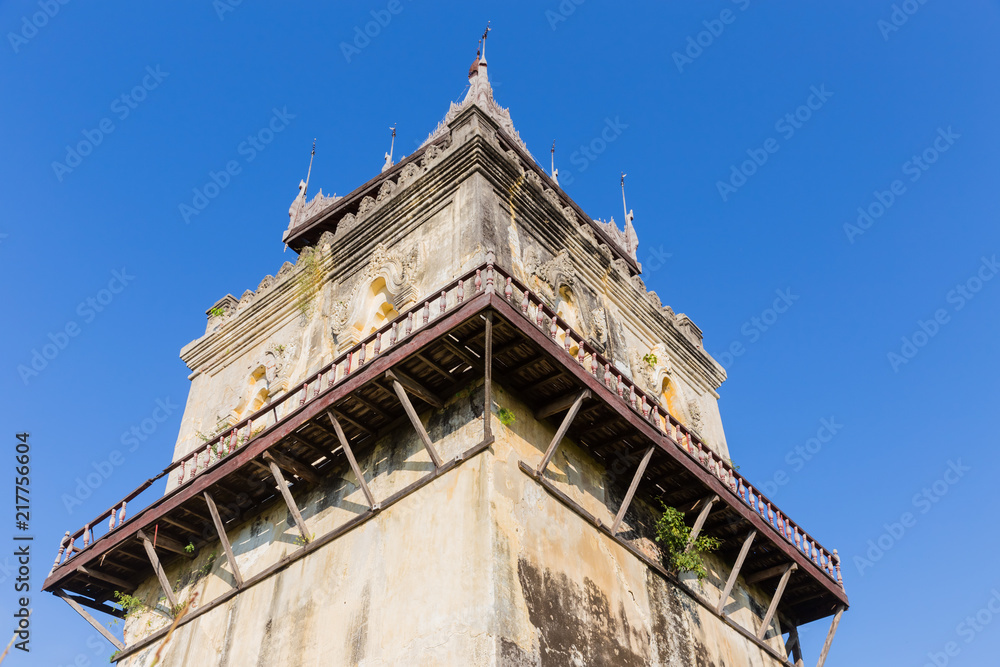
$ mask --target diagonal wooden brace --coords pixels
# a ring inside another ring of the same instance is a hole
[[[414,379],[398,370],[388,370],[385,375],[386,378],[394,383],[399,383],[410,393],[436,408],[442,408],[444,403],[437,395]]]
[[[827,657],[843,613],[847,608],[843,605],[838,607],[832,622],[823,648],[816,667],[823,667]]]
[[[287,455],[273,449],[263,453],[263,459],[269,463],[272,461],[285,471],[295,475],[312,484],[320,484],[321,478],[316,470],[310,466]]]
[[[347,458],[351,468],[356,477],[368,504],[373,511],[377,510],[378,506],[368,486],[351,448],[348,440],[338,420],[332,411],[328,410],[327,415],[334,429],[340,444]]]
[[[685,550],[686,552],[690,550],[698,538],[715,502],[719,501],[719,495],[714,495],[705,498],[702,508],[692,528],[689,540]]]
[[[442,461],[434,448],[429,436],[426,431],[407,394],[403,384],[400,381],[398,376],[391,371],[388,371],[385,376],[392,381],[394,389],[406,413],[429,455],[435,468],[440,468]]]
[[[76,571],[86,576],[113,584],[120,591],[124,593],[133,593],[136,587],[131,583],[114,576],[98,570],[94,568],[86,568],[82,566],[77,566]]]
[[[580,409],[584,401],[591,396],[591,392],[585,389],[578,394],[562,421],[536,470],[536,475],[541,476],[554,455],[557,448],[561,442]]]
[[[61,590],[55,590],[55,595],[61,598],[65,601],[79,614],[120,651],[125,649],[125,645],[113,635],[103,625],[98,622],[70,596]]]
[[[735,584],[747,555],[757,534],[757,530],[752,530],[745,539],[733,568],[728,579],[724,590],[721,596],[716,610],[721,615]]]
[[[273,460],[269,460],[268,462],[271,473],[275,480],[279,490],[299,530],[304,543],[310,541],[310,534],[305,523],[289,490],[285,479],[279,467]]]
[[[639,484],[652,456],[655,447],[651,446],[647,450],[644,455],[633,478],[623,502],[614,520],[610,529],[611,534],[615,535],[631,502]]]
[[[208,491],[204,491],[204,498],[208,507],[215,527],[219,537],[228,561],[233,573],[237,588],[243,587],[243,580],[235,558],[226,532],[213,497]]]
[[[792,563],[785,570],[780,580],[776,591],[759,629],[757,633],[757,638],[763,640],[769,628],[772,619],[776,611],[792,573],[798,568],[798,564]]]
[[[142,542],[148,557],[161,586],[170,605],[171,609],[177,607],[177,601],[174,595],[172,588],[159,560],[154,547],[152,543],[142,530],[138,530],[137,535],[138,539]]]
[[[793,625],[789,625],[788,631],[789,635],[789,640],[785,645],[786,653],[791,654],[795,667],[804,667],[804,663],[801,648],[800,638],[798,634],[797,627]]]

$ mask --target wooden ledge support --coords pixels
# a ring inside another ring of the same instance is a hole
[[[63,599],[79,614],[120,651],[125,649],[125,645],[113,635],[103,625],[98,622],[71,596],[64,591],[60,590],[55,590],[55,595]]]
[[[618,529],[631,502],[643,475],[651,459],[655,446],[652,446],[647,449],[642,459],[632,480],[624,500],[610,528],[612,535],[616,534]]]
[[[124,593],[132,593],[137,588],[134,584],[104,572],[91,568],[86,568],[82,566],[77,566],[76,571],[80,574],[109,583],[117,587],[118,590]]]
[[[392,381],[394,389],[410,421],[424,445],[429,454],[435,469],[440,468],[442,461],[434,448],[429,436],[426,431],[407,394],[403,384],[399,381],[399,376],[391,371],[388,371],[385,376]]]
[[[738,557],[728,579],[724,590],[720,598],[717,608],[717,612],[721,615],[736,582],[743,564],[747,556],[757,534],[757,530],[752,530],[747,536],[743,543]]]
[[[797,564],[793,563],[787,566],[780,580],[777,588],[757,634],[758,639],[763,640],[769,628],[772,619],[776,611],[792,573],[798,568]]]
[[[444,405],[443,401],[433,392],[414,379],[398,370],[390,370],[385,373],[385,378],[394,384],[399,383],[410,393],[436,408],[441,409]]]
[[[263,453],[262,459],[269,463],[273,461],[283,470],[287,472],[295,475],[312,484],[320,484],[321,478],[315,469],[310,466],[287,455],[272,449]]]
[[[804,662],[802,654],[800,641],[796,626],[792,625],[789,625],[789,640],[785,646],[786,650],[792,657],[795,667],[804,667]]]
[[[490,438],[492,434],[492,376],[493,354],[493,322],[494,316],[492,311],[488,311],[486,315],[485,331],[484,372],[484,440]]]
[[[584,400],[591,396],[591,392],[586,389],[577,394],[572,404],[559,427],[536,470],[536,475],[541,476],[551,460],[558,446],[561,442],[580,409]]]
[[[352,418],[348,415],[340,411],[331,408],[328,412],[333,414],[338,419],[336,420],[345,422],[353,426],[363,432],[371,436],[376,436],[377,432],[367,426]],[[318,426],[320,422],[316,422]],[[324,428],[325,431],[328,430]]]
[[[847,608],[843,605],[839,605],[833,619],[823,648],[816,667],[823,667],[826,660],[843,613]]]
[[[784,573],[788,566],[788,564],[786,563],[753,573],[746,577],[747,584],[753,584],[773,578]]]
[[[368,486],[351,448],[348,440],[333,410],[327,410],[327,415],[334,429],[339,442],[347,458],[351,468],[356,477],[370,508],[375,512],[378,508],[378,504],[375,500]]]
[[[286,481],[279,467],[273,460],[269,460],[269,469],[276,482],[278,488],[299,530],[301,536],[304,541],[303,546],[310,541],[310,534],[304,521],[290,492]]]
[[[172,610],[177,606],[177,601],[175,597],[171,586],[168,580],[151,541],[141,529],[137,533],[138,539],[142,542],[150,562],[152,566]]]
[[[719,501],[719,495],[713,495],[704,499],[704,503],[691,531],[690,537],[685,551],[689,551],[698,538],[714,504]]]
[[[204,491],[204,498],[209,509],[214,524],[233,574],[237,588],[242,588],[243,584],[243,580],[235,558],[226,532],[213,497],[208,491]]]
[[[446,349],[466,364],[474,368],[478,367],[479,361],[471,355],[471,353],[463,349],[445,337],[440,340],[440,343],[443,344]]]
[[[534,412],[534,416],[537,420],[541,420],[551,416],[565,411],[571,407],[577,401],[578,394],[574,393],[559,398],[540,408]],[[555,379],[561,375],[551,378]]]

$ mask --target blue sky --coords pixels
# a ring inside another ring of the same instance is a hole
[[[991,262],[1000,252],[997,216],[1000,8],[994,0],[875,1],[765,3],[755,0],[636,4],[572,1],[448,3],[388,2],[297,3],[277,8],[246,2],[56,4],[40,19],[42,1],[0,3],[2,104],[0,262],[4,265],[0,437],[31,432],[35,587],[42,583],[63,530],[76,529],[168,463],[189,384],[178,350],[204,331],[205,310],[228,292],[238,296],[293,257],[280,241],[313,138],[318,140],[311,188],[344,194],[379,172],[392,124],[398,124],[397,157],[414,149],[462,93],[478,36],[492,19],[488,56],[495,93],[534,155],[547,165],[553,139],[565,190],[593,217],[620,216],[619,173],[626,171],[647,285],[704,329],[706,348],[729,368],[720,403],[733,458],[786,511],[828,547],[839,548],[851,601],[827,665],[985,665],[1000,651],[1000,618],[981,612],[1000,588],[992,472],[997,464],[998,280]],[[63,603],[35,592],[31,657],[14,652],[10,665],[104,664],[112,649]],[[180,209],[232,160],[239,170],[199,214],[185,218]],[[362,48],[347,48],[374,13],[390,19]],[[825,623],[802,629],[809,663],[813,664],[827,628]],[[36,375],[21,372],[52,339],[62,346]],[[13,609],[13,581],[0,557],[0,601]],[[76,481],[97,469],[110,473],[84,499]],[[243,143],[273,122],[282,128],[257,149]],[[12,516],[0,532],[0,553],[9,553]],[[785,313],[770,312],[780,291]],[[121,440],[134,426],[144,439]],[[85,156],[66,155],[83,141]],[[11,499],[11,474],[0,483]]]

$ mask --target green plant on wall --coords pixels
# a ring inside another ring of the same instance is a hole
[[[655,354],[651,352],[646,354],[641,359],[650,366],[653,367],[655,366],[658,360]]]
[[[122,609],[126,618],[127,618],[140,610],[144,605],[143,601],[139,598],[119,591],[114,591],[114,600]]]
[[[719,548],[721,541],[717,538],[701,535],[691,544],[691,530],[684,521],[684,514],[675,508],[668,506],[661,501],[664,510],[662,516],[656,521],[656,541],[667,547],[665,559],[671,569],[680,573],[687,572],[695,573],[700,583],[707,575],[702,556]]]
[[[224,315],[225,311],[220,307],[214,307],[209,310],[209,315],[212,317],[220,317]]]
[[[514,413],[506,407],[502,407],[497,411],[497,416],[501,424],[508,427],[515,422],[516,418]]]

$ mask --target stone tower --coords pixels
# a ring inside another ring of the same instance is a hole
[[[704,350],[700,328],[643,286],[630,214],[624,228],[590,218],[532,158],[505,110],[493,98],[484,51],[469,70],[469,90],[418,150],[344,196],[308,196],[302,182],[283,239],[299,256],[237,299],[227,295],[208,311],[207,330],[180,353],[191,370],[191,387],[172,463],[164,471],[85,526],[66,534],[44,588],[62,597],[99,628],[88,608],[125,618],[124,643],[104,631],[119,650],[114,660],[129,667],[162,666],[240,665],[643,665],[766,666],[803,663],[796,627],[833,615],[821,665],[847,601],[837,559],[733,469],[716,401],[726,373]],[[704,557],[705,579],[670,568],[655,528],[664,504],[680,511],[693,534],[719,538],[722,548]],[[166,477],[166,495],[148,500],[143,491]]]

